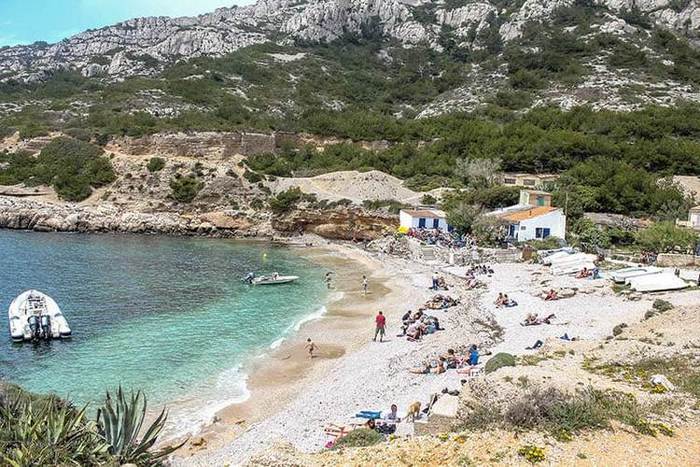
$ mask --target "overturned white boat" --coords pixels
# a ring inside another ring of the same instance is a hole
[[[35,290],[28,290],[21,294],[11,302],[8,313],[9,317],[9,329],[12,340],[18,342],[30,340],[45,340],[71,337],[71,330],[57,303],[50,296]]]
[[[300,276],[292,276],[294,275],[284,276],[276,273],[271,275],[264,275],[257,277],[252,278],[251,283],[254,285],[270,285],[290,283],[296,281]]]
[[[645,276],[659,274],[663,272],[663,269],[651,266],[645,267],[638,266],[636,267],[629,267],[614,271],[610,273],[610,277],[614,282],[619,283],[628,283],[630,279]]]
[[[682,279],[674,275],[673,272],[668,271],[660,274],[652,274],[643,276],[639,276],[627,279],[631,289],[640,292],[658,292],[684,289],[690,286]]]
[[[579,253],[574,253],[564,257],[556,258],[551,261],[551,272],[555,275],[564,275],[573,274],[579,272],[584,268],[591,270],[596,268],[595,263],[596,256],[591,254]]]

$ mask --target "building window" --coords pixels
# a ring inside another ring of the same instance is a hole
[[[509,185],[515,185],[516,183],[516,179],[514,178],[504,178],[504,184]]]
[[[526,226],[521,226],[520,229],[522,231],[526,230]]]
[[[544,239],[548,238],[551,234],[551,229],[549,228],[536,228],[535,231],[535,238],[538,239]]]
[[[536,180],[532,179],[524,179],[523,183],[527,186],[535,186],[536,184]]]

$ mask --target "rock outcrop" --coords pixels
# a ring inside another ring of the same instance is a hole
[[[533,0],[506,2],[477,1],[455,6],[443,2],[396,0],[322,0],[302,2],[295,0],[261,0],[253,5],[218,9],[211,13],[193,17],[152,17],[132,19],[112,26],[86,31],[54,44],[39,43],[0,49],[0,78],[42,79],[51,70],[78,69],[86,76],[104,76],[118,77],[155,74],[174,60],[204,56],[221,56],[247,46],[269,42],[288,43],[299,41],[310,43],[328,42],[349,35],[379,35],[407,46],[426,43],[441,51],[440,38],[444,25],[452,28],[456,42],[472,43],[479,32],[493,24],[498,25],[502,40],[507,41],[519,37],[527,21],[548,21],[557,8],[574,4],[573,0]],[[697,36],[700,29],[700,5],[697,0],[680,1],[660,0],[597,0],[598,4],[609,8],[611,12],[640,9],[659,25],[693,37]]]

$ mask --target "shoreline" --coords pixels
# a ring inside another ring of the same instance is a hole
[[[406,371],[428,358],[434,358],[449,348],[464,349],[471,343],[489,347],[494,344],[493,330],[488,325],[489,319],[476,304],[482,291],[469,291],[461,278],[449,275],[450,295],[460,297],[463,303],[447,310],[430,310],[431,314],[438,316],[445,329],[415,343],[397,335],[403,313],[408,309],[416,310],[436,293],[429,289],[433,266],[408,262],[403,259],[366,251],[349,244],[333,243],[317,249],[331,251],[333,256],[360,263],[371,269],[370,290],[375,293],[362,298],[360,278],[363,272],[356,267],[352,270],[355,276],[342,299],[328,306],[329,312],[320,320],[313,321],[252,370],[249,382],[252,398],[219,412],[220,418],[172,456],[172,465],[238,465],[244,463],[261,449],[267,449],[281,438],[307,453],[323,448],[323,426],[352,418],[356,411],[365,409],[384,410],[393,402],[404,408],[417,399],[426,403],[431,396],[446,387],[453,390],[461,387],[461,375],[454,373],[443,379],[436,379],[431,375],[416,375]],[[304,357],[303,340],[314,333],[323,333],[324,339],[315,338],[323,355],[311,364]],[[387,334],[383,343],[372,342],[375,313],[381,309],[387,318]]]
[[[324,311],[315,310],[294,325],[292,330],[274,342],[263,352],[250,360],[240,368],[244,375],[248,397],[243,401],[221,404],[210,423],[205,423],[197,432],[193,433],[187,445],[173,455],[175,459],[186,459],[188,454],[200,452],[204,449],[217,449],[236,438],[250,426],[278,412],[286,405],[293,401],[296,395],[307,383],[323,376],[336,361],[353,352],[366,342],[363,335],[370,331],[377,302],[382,303],[395,290],[388,284],[389,280],[383,274],[381,264],[358,249],[341,243],[327,243],[319,246],[305,247],[293,244],[285,245],[294,249],[303,257],[334,272],[333,289],[323,307]],[[309,359],[303,347],[307,336],[323,336],[312,338],[319,348],[317,357]],[[366,297],[361,295],[361,278],[364,273],[370,281],[370,291]]]

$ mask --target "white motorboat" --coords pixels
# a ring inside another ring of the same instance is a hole
[[[252,278],[251,283],[254,285],[270,285],[290,283],[296,281],[300,277],[291,275],[285,276],[274,273],[275,274],[261,276]]]
[[[28,290],[21,294],[11,302],[8,313],[10,335],[13,341],[20,342],[30,340],[69,338],[71,334],[71,330],[57,303],[50,296],[35,290]]]

